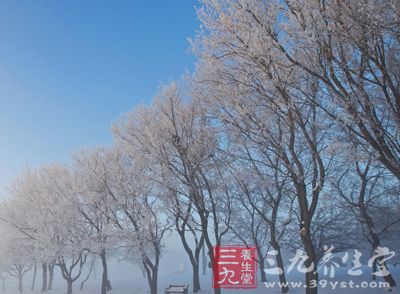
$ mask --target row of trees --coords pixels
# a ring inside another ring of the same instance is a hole
[[[249,163],[269,164],[269,158],[277,158],[280,165],[271,168],[287,178],[296,202],[296,208],[301,242],[308,256],[308,265],[317,261],[320,254],[318,237],[340,238],[339,229],[351,226],[348,221],[330,226],[330,233],[319,226],[320,212],[340,213],[334,220],[340,220],[347,207],[353,211],[360,222],[365,236],[373,249],[382,244],[382,236],[392,224],[400,221],[391,208],[398,209],[397,195],[400,166],[399,154],[400,60],[399,26],[400,6],[399,1],[383,0],[348,1],[326,0],[299,1],[295,0],[238,0],[234,1],[206,0],[198,12],[203,26],[192,46],[200,59],[196,78],[197,88],[196,95],[208,105],[210,115],[217,118],[232,137],[239,137],[239,145],[243,147],[248,141],[251,148],[245,148]],[[308,288],[318,277],[316,272],[308,272],[306,278]],[[344,198],[346,205],[341,210],[334,209]],[[377,225],[384,219],[383,212],[390,217],[388,223]],[[396,285],[390,274],[386,279],[392,285]],[[316,293],[318,289],[308,289],[306,293]],[[382,216],[373,218],[372,214],[379,212]]]
[[[199,60],[195,74],[181,83],[172,83],[163,87],[150,105],[138,107],[125,115],[113,126],[114,142],[113,147],[79,151],[69,166],[53,165],[25,172],[14,183],[6,200],[1,203],[2,228],[4,232],[1,268],[21,278],[30,264],[43,264],[43,290],[48,289],[47,272],[57,265],[72,294],[72,285],[81,276],[83,265],[95,256],[101,259],[103,270],[101,293],[105,294],[109,285],[107,264],[110,254],[121,254],[140,261],[145,270],[151,293],[156,294],[159,263],[164,250],[164,240],[169,232],[176,231],[192,265],[194,293],[200,289],[199,258],[202,247],[206,246],[210,260],[214,262],[212,246],[229,242],[251,244],[257,247],[262,280],[266,279],[264,271],[268,251],[274,249],[277,266],[284,269],[283,248],[296,249],[301,246],[307,254],[306,266],[316,265],[328,246],[334,245],[337,251],[355,248],[360,237],[366,240],[356,248],[369,248],[372,254],[379,246],[394,244],[398,235],[399,211],[400,146],[399,141],[400,77],[399,24],[400,6],[398,1],[359,1],[203,0],[198,12],[202,26],[191,45]],[[318,272],[306,272],[307,293],[317,293],[312,280],[318,280]],[[394,278],[389,274],[385,280],[395,287]],[[286,282],[285,270],[278,275],[281,282]],[[377,263],[381,268],[386,266],[382,258]]]

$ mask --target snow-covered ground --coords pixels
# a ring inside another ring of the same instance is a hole
[[[168,249],[163,256],[160,263],[159,280],[158,287],[159,293],[164,293],[164,289],[170,284],[188,284],[191,291],[191,267],[186,254],[183,250],[176,235],[171,235],[167,241]],[[145,294],[149,293],[147,281],[138,267],[126,262],[117,262],[110,257],[109,266],[109,275],[113,289],[109,294]],[[347,274],[347,267],[336,268],[335,276],[333,280],[324,277],[322,268],[320,274],[320,281],[325,279],[329,282],[325,288],[319,287],[319,293],[324,294],[334,293],[345,294],[358,294],[389,293],[387,289],[369,288],[355,288],[356,284],[360,285],[362,281],[371,282],[371,268],[363,266],[362,270],[365,275],[358,277],[352,277]],[[79,290],[80,283],[86,276],[86,272],[82,273],[81,279],[74,283],[74,294],[100,294],[100,288],[102,268],[99,261],[93,271],[83,290]],[[257,289],[251,290],[243,290],[238,289],[222,290],[222,294],[235,294],[239,293],[258,294],[271,294],[280,293],[279,287],[267,288],[263,283],[259,282]],[[39,294],[41,285],[41,272],[38,268],[36,283],[36,291],[29,291],[32,280],[32,271],[28,273],[24,279],[24,293],[33,294]],[[55,268],[55,273],[54,290],[47,293],[50,294],[66,294],[66,283],[61,277],[58,268]],[[201,277],[201,285],[202,289],[201,294],[213,294],[212,283],[212,277],[209,269],[207,269],[207,275]],[[9,277],[6,281],[6,294],[18,294],[16,279]],[[341,281],[349,282],[351,279],[355,283],[353,288],[338,288],[338,284],[333,291],[330,282]],[[304,282],[304,275],[293,270],[287,277],[289,283],[294,282]],[[400,266],[390,268],[398,285],[400,285]],[[295,288],[290,286],[290,293],[305,293],[304,288]],[[269,282],[279,281],[276,276],[267,276]],[[390,293],[400,293],[397,289]],[[378,283],[384,281],[381,279],[377,279]],[[362,260],[362,264],[366,264],[366,260]]]
[[[144,294],[149,293],[146,280],[132,265],[121,263],[115,263],[110,266],[110,272],[112,280],[113,290],[109,293],[114,294]],[[338,269],[334,279],[327,279],[328,283],[325,288],[319,287],[319,293],[325,294],[330,293],[356,294],[389,293],[388,289],[368,288],[357,288],[356,286],[361,284],[362,281],[371,282],[371,278],[368,271],[369,267],[365,267],[363,276],[355,278],[351,277],[346,274],[347,269],[343,268]],[[168,273],[167,265],[164,265],[164,269],[159,278],[159,293],[163,293],[163,290],[170,284],[189,284],[191,288],[191,277],[189,267],[182,273],[178,273],[175,267],[171,267]],[[99,289],[100,281],[100,269],[98,266],[96,274],[92,276],[86,284],[83,290],[79,290],[80,280],[75,283],[74,293],[91,294],[96,294],[100,293]],[[223,290],[222,293],[230,294],[242,293],[255,294],[259,294],[263,293],[268,294],[280,293],[278,288],[267,288],[263,283],[259,282],[257,289],[251,290],[237,289]],[[201,276],[202,294],[213,293],[211,285],[211,275]],[[47,292],[50,294],[62,294],[66,293],[66,284],[57,276],[53,291]],[[341,281],[348,281],[353,280],[354,284],[352,288],[340,288],[332,289],[330,282]],[[31,282],[31,277],[27,276],[24,283],[25,289],[24,293],[38,294],[40,286],[40,272],[38,272],[38,277],[36,285],[37,290],[33,292],[27,289]],[[14,281],[10,279],[7,281],[6,294],[17,294],[18,292]],[[291,273],[288,277],[289,282],[303,281],[303,276],[298,273]],[[400,267],[392,269],[396,282],[400,283]],[[297,288],[291,287],[290,293],[305,293],[304,288]],[[390,293],[400,293],[397,288]],[[326,279],[322,275],[319,279]],[[269,282],[274,281],[271,276]],[[377,283],[383,281],[378,278]]]

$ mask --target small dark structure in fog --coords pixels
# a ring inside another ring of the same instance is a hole
[[[168,285],[170,286],[166,289],[165,289],[164,293],[169,294],[174,294],[179,293],[188,294],[188,285]]]

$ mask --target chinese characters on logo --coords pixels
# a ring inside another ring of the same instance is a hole
[[[252,246],[237,246],[226,245],[214,247],[213,276],[213,288],[257,288],[257,265],[258,261],[256,248]],[[359,276],[363,275],[362,263],[361,262],[362,252],[356,249],[346,252],[336,252],[333,246],[325,246],[323,256],[314,264],[303,250],[297,249],[293,257],[289,259],[289,263],[286,271],[288,274],[295,270],[300,273],[317,272],[326,277],[334,278],[338,268],[343,267],[349,276]],[[372,257],[370,257],[367,263],[368,267],[374,268],[372,275],[380,277],[390,275],[386,267],[386,262],[395,257],[395,252],[391,251],[386,247],[377,247]],[[267,252],[265,259],[266,265],[264,272],[270,275],[279,275],[283,273],[283,269],[276,265],[276,257],[278,253],[275,249]]]
[[[257,272],[256,249],[255,247],[235,246],[216,246],[214,249],[213,288],[256,288],[257,284],[256,278]]]
[[[328,276],[333,279],[336,273],[335,269],[350,264],[352,267],[347,270],[347,274],[351,276],[360,276],[363,274],[361,260],[362,253],[358,250],[354,249],[353,257],[351,260],[348,252],[345,252],[340,259],[338,255],[335,260],[333,253],[334,249],[334,246],[329,247],[325,246],[323,255],[317,265],[311,262],[307,267],[305,266],[306,262],[309,258],[303,250],[297,249],[294,256],[289,259],[290,263],[287,269],[287,273],[291,272],[295,269],[300,273],[305,273],[314,271],[322,273],[324,276]],[[389,273],[385,264],[387,261],[394,257],[395,252],[391,251],[386,247],[377,247],[374,253],[375,253],[368,261],[367,265],[371,268],[373,267],[373,263],[376,262],[377,266],[377,270],[371,274],[380,277],[387,276]],[[267,266],[264,273],[275,275],[282,273],[282,269],[278,267],[274,267],[274,259],[266,258]],[[276,251],[269,251],[267,256],[272,256],[276,255]]]

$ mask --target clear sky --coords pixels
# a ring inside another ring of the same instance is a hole
[[[185,69],[192,70],[195,59],[188,51],[187,37],[193,37],[198,24],[194,8],[197,3],[193,0],[45,0],[1,0],[0,5],[0,197],[5,195],[6,188],[14,177],[26,167],[34,167],[53,162],[67,162],[73,152],[83,147],[93,147],[110,144],[112,139],[109,130],[111,125],[122,113],[130,110],[138,103],[148,103],[159,87],[160,83],[181,77]]]

